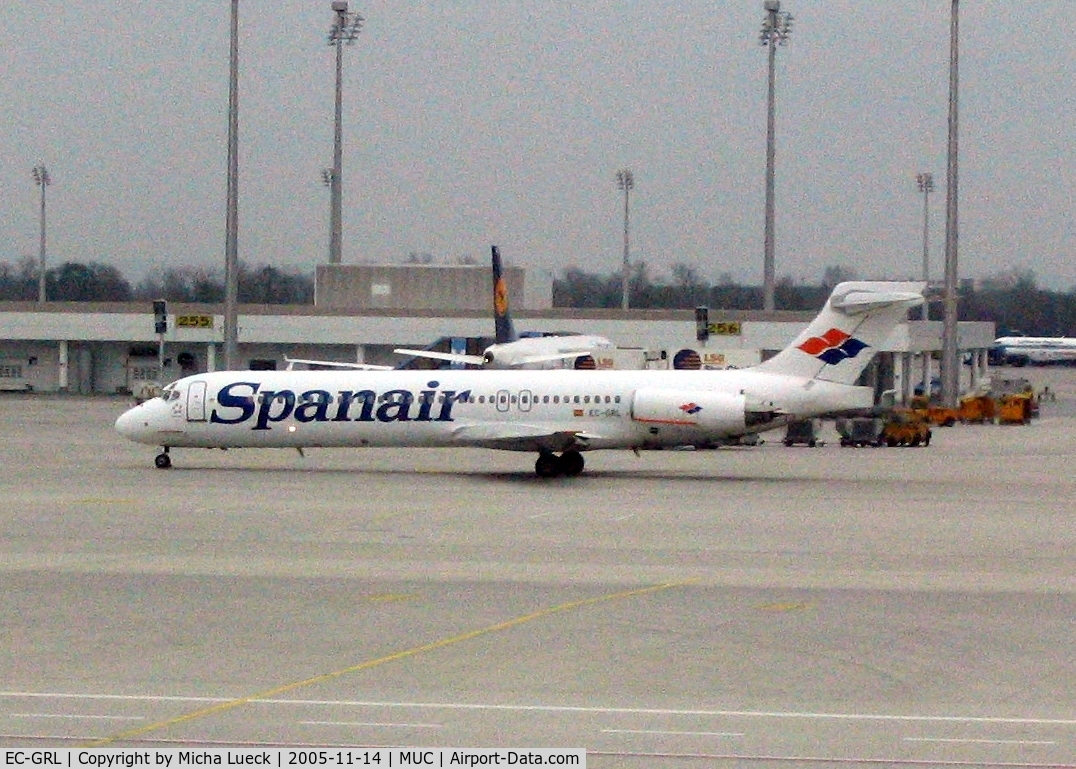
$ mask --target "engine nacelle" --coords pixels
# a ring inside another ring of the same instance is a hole
[[[639,388],[634,395],[631,412],[632,419],[637,422],[703,431],[708,435],[738,435],[744,433],[747,425],[745,396],[718,392],[675,390],[660,388]]]

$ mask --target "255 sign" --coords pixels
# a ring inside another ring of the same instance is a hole
[[[176,315],[176,324],[177,328],[205,329],[212,329],[214,326],[214,315],[209,315],[196,314],[192,315]]]

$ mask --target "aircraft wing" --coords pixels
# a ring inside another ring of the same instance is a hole
[[[565,430],[550,431],[548,427],[518,423],[475,423],[458,425],[453,432],[453,440],[462,445],[476,446],[506,450],[525,451],[549,451],[558,452],[574,449],[585,449],[596,436],[577,431]]]
[[[411,349],[397,348],[392,351],[397,354],[441,360],[481,366],[485,363],[482,356],[462,354],[460,353],[447,353],[432,351]]]
[[[299,364],[312,365],[324,367],[343,368],[362,370],[392,370],[393,367],[389,366],[373,364],[343,362],[314,360],[308,359],[295,359],[285,356],[286,370],[293,370],[293,365],[297,363]]]

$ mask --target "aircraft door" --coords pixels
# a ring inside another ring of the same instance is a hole
[[[206,400],[207,384],[203,381],[194,381],[189,386],[187,392],[187,421],[206,421]]]
[[[496,409],[500,412],[508,412],[510,405],[510,395],[508,390],[499,390],[496,395]]]
[[[527,390],[522,390],[519,394],[519,399],[518,403],[520,412],[529,412],[531,409],[531,405],[533,401],[533,395],[531,391]]]

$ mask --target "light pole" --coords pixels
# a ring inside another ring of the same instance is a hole
[[[948,125],[945,266],[945,280],[943,342],[941,380],[943,403],[949,407],[956,407],[959,399],[959,359],[957,326],[958,238],[958,98],[959,84],[958,71],[959,49],[959,0],[952,0],[950,36],[950,88]]]
[[[329,262],[332,263],[334,253],[339,253],[338,248],[340,244],[340,240],[336,235],[337,232],[336,225],[339,220],[336,217],[336,211],[333,179],[334,173],[332,168],[323,168],[321,171],[321,178],[324,185],[330,192],[330,227],[329,250]]]
[[[344,43],[353,44],[359,33],[363,17],[355,13],[349,13],[347,0],[333,0],[332,10],[336,16],[335,20],[328,34],[328,43],[336,48],[335,85],[335,111],[333,168],[327,182],[330,187],[331,203],[329,264],[337,264],[341,263],[342,233],[342,47]]]
[[[922,280],[929,283],[930,278],[929,271],[929,196],[934,190],[933,174],[928,172],[921,172],[916,175],[916,180],[919,192],[923,195],[923,229]],[[929,317],[928,304],[924,302],[922,311],[923,319],[928,321]]]
[[[770,312],[775,309],[774,298],[775,270],[774,258],[775,242],[775,72],[776,46],[786,45],[790,35],[793,18],[790,13],[780,11],[780,0],[763,0],[765,16],[759,38],[760,44],[768,47],[767,135],[764,246],[764,274],[763,278],[764,310]]]
[[[237,302],[238,294],[238,75],[238,0],[232,0],[231,7],[229,98],[228,119],[226,233],[224,314],[223,321],[224,347],[224,370],[235,370],[238,356]]]
[[[32,169],[32,175],[36,185],[40,187],[40,229],[39,252],[38,299],[38,303],[44,303],[46,299],[46,188],[51,183],[51,179],[44,164],[40,164]]]
[[[624,192],[624,229],[622,275],[622,300],[621,305],[623,310],[629,309],[630,278],[629,224],[629,202],[630,192],[634,186],[634,179],[633,172],[629,169],[622,169],[617,172],[616,177],[618,188]]]

